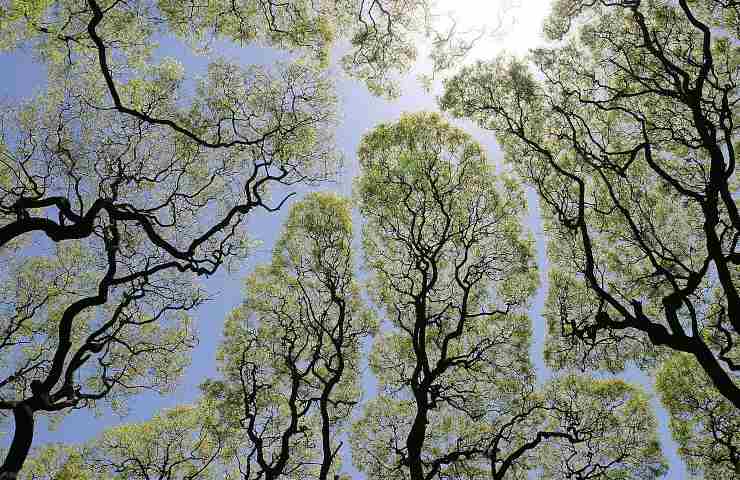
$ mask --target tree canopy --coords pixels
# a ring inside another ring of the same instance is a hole
[[[740,60],[740,6],[729,0],[555,0],[544,28],[548,44],[520,58],[507,55],[462,66],[462,57],[473,45],[453,22],[450,31],[436,32],[434,0],[84,0],[8,0],[0,2],[0,52],[30,51],[47,76],[45,88],[29,100],[3,99],[0,122],[0,428],[13,428],[0,467],[0,479],[344,479],[348,460],[370,479],[655,479],[667,473],[648,392],[613,375],[634,364],[651,373],[681,454],[693,475],[714,480],[740,476],[740,223],[734,118]],[[142,421],[114,426],[81,445],[50,444],[33,447],[38,414],[56,422],[73,409],[124,411],[141,391],[172,392],[180,383],[204,327],[196,318],[209,297],[202,280],[253,258],[257,213],[281,210],[290,202],[290,209],[270,257],[247,276],[242,302],[226,318],[214,378],[200,379],[199,397]],[[378,96],[395,99],[418,54],[418,39],[432,37],[432,69],[458,69],[444,84],[439,108],[494,132],[506,162],[495,166],[476,139],[437,113],[411,113],[378,125],[361,138],[353,198],[306,189],[336,178],[344,165],[333,135],[340,121],[333,63]],[[532,231],[526,223],[525,183],[538,193],[548,245],[545,361],[554,374],[544,382],[531,359],[533,296],[540,287]],[[265,47],[278,59],[268,65],[248,64],[219,56],[224,47]],[[209,59],[202,75],[163,53],[170,42],[182,42]],[[377,395],[367,395],[370,375],[377,381]]]
[[[654,421],[642,393],[621,383],[565,376],[538,392],[528,354],[530,329],[526,306],[537,285],[537,273],[533,264],[532,241],[521,233],[522,192],[510,178],[495,174],[480,147],[471,137],[434,114],[405,115],[397,124],[380,125],[363,139],[359,154],[362,172],[357,182],[358,207],[366,219],[363,241],[367,264],[372,273],[371,291],[390,325],[376,339],[369,360],[383,393],[365,407],[365,417],[354,426],[353,457],[370,478],[408,478],[415,480],[438,478],[526,478],[527,472],[539,465],[550,478],[621,478],[655,478],[663,469],[653,430]],[[600,437],[608,431],[613,443]]]
[[[362,301],[354,270],[351,250],[352,230],[349,203],[333,194],[313,193],[292,207],[282,235],[276,244],[271,265],[258,267],[246,282],[246,296],[243,306],[232,312],[225,325],[225,339],[219,355],[223,379],[206,382],[203,387],[206,397],[214,399],[224,423],[230,427],[238,440],[230,455],[239,479],[309,478],[332,479],[339,469],[341,458],[338,453],[342,443],[340,439],[360,398],[359,373],[362,341],[375,331],[375,320]]]
[[[144,388],[168,389],[173,385],[194,342],[188,314],[206,298],[193,277],[213,275],[223,264],[245,257],[250,243],[245,220],[256,210],[278,210],[285,199],[270,200],[270,187],[316,182],[333,177],[339,164],[332,138],[336,103],[325,70],[330,47],[339,35],[351,37],[352,47],[344,61],[349,73],[365,81],[375,93],[393,95],[397,74],[408,69],[416,54],[411,38],[425,26],[426,1],[318,2],[194,2],[91,0],[84,2],[11,0],[0,5],[0,48],[7,52],[29,47],[48,73],[48,88],[30,102],[6,105],[0,119],[0,242],[7,276],[0,344],[0,411],[14,413],[15,435],[0,476],[14,475],[21,467],[33,439],[35,412],[64,412],[106,399],[120,403],[121,398]],[[157,54],[158,41],[175,36],[203,52],[219,42],[263,45],[292,52],[294,57],[271,69],[212,57],[205,75],[195,79],[178,60]]]
[[[699,397],[718,404],[707,408],[736,418],[740,402],[738,340],[740,332],[738,179],[736,173],[738,50],[738,6],[732,1],[569,1],[557,1],[544,29],[553,45],[533,50],[527,58],[502,57],[467,67],[447,82],[441,105],[455,115],[470,118],[495,133],[515,171],[536,187],[543,205],[551,270],[546,312],[550,333],[547,359],[556,369],[573,365],[619,371],[630,361],[646,368],[661,368],[663,378],[682,377],[682,382],[661,381],[657,384],[673,418],[672,424],[693,469],[709,474],[717,468],[703,440],[685,438],[705,435],[731,464],[737,465],[732,427],[722,433],[703,416],[703,408],[690,414],[685,408]],[[670,350],[690,355],[669,358]],[[704,390],[712,384],[715,393]]]

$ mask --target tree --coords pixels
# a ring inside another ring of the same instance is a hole
[[[562,375],[544,387],[543,400],[545,417],[540,427],[542,431],[535,434],[535,441],[549,440],[540,451],[532,452],[536,455],[531,461],[531,465],[541,466],[544,478],[564,479],[585,478],[621,479],[625,478],[638,479],[662,478],[667,470],[655,433],[657,422],[650,406],[648,396],[642,389],[621,380],[599,380],[579,375]]]
[[[90,473],[85,467],[81,450],[76,447],[58,444],[47,444],[29,458],[25,465],[22,474],[18,477],[22,480],[92,480]]]
[[[50,444],[37,449],[28,459],[19,478],[23,480],[73,480],[80,479],[147,480],[155,478],[161,480],[201,480],[223,478],[223,465],[221,455],[227,444],[227,430],[214,422],[213,405],[203,402],[193,405],[183,405],[162,411],[150,419],[142,422],[124,424],[107,429],[88,443],[76,446],[72,445]]]
[[[437,478],[525,478],[534,465],[542,465],[549,478],[656,478],[664,469],[654,433],[655,422],[643,393],[621,382],[597,381],[566,376],[537,393],[528,354],[530,327],[525,308],[537,285],[531,241],[523,236],[520,224],[525,202],[514,181],[504,175],[496,176],[479,145],[459,129],[448,124],[437,114],[423,113],[403,116],[397,124],[381,124],[363,139],[359,152],[362,173],[357,182],[358,203],[366,221],[363,240],[367,264],[373,275],[370,286],[374,298],[383,309],[391,326],[376,339],[370,361],[383,393],[366,406],[363,417],[353,428],[353,453],[360,468],[373,477],[417,480]],[[542,457],[531,457],[536,448]]]
[[[335,106],[330,86],[321,69],[335,34],[353,36],[353,49],[345,64],[377,92],[391,92],[394,72],[405,70],[416,53],[409,42],[426,17],[424,0],[293,2],[193,2],[96,0],[10,1],[0,6],[0,49],[30,47],[48,72],[48,91],[32,102],[3,109],[0,151],[0,247],[8,272],[42,267],[11,267],[9,258],[21,252],[36,256],[37,249],[80,252],[71,262],[88,268],[73,292],[31,290],[10,278],[6,283],[11,299],[6,302],[0,326],[0,354],[10,370],[0,372],[0,412],[14,414],[15,434],[0,472],[0,478],[15,478],[33,442],[34,414],[80,408],[117,393],[139,390],[141,385],[128,381],[150,369],[153,381],[163,365],[182,371],[181,353],[193,342],[184,314],[198,306],[205,297],[191,277],[211,275],[225,263],[245,255],[249,243],[244,220],[257,210],[274,211],[285,201],[269,202],[269,187],[319,181],[332,175],[337,165],[330,138]],[[174,34],[202,48],[220,39],[285,48],[306,58],[273,69],[247,68],[219,59],[212,61],[205,76],[194,82],[177,61],[156,55],[156,38]],[[157,363],[164,352],[177,355],[170,364]],[[168,375],[166,384],[171,387],[176,375]],[[46,242],[34,247],[31,239]]]
[[[700,478],[716,480],[736,477],[740,472],[740,419],[734,406],[718,392],[695,359],[687,353],[676,353],[662,364],[657,376],[657,390],[670,415],[670,426],[681,454],[685,459],[690,472]]]
[[[154,478],[165,480],[187,480],[224,478],[219,462],[221,453],[226,448],[227,436],[226,430],[216,422],[213,405],[203,402],[199,404],[180,406],[163,411],[147,421],[120,425],[107,430],[97,439],[85,447],[83,461],[90,477],[127,480],[134,479],[147,480]]]
[[[19,257],[11,261],[2,285],[4,296],[3,315],[5,320],[0,345],[4,362],[0,384],[0,407],[14,410],[16,422],[16,432],[7,457],[10,461],[26,454],[32,440],[34,411],[55,413],[94,405],[104,398],[117,410],[124,408],[126,398],[143,389],[165,392],[172,388],[189,361],[188,351],[197,343],[188,312],[201,301],[186,279],[165,275],[136,282],[110,298],[117,303],[98,307],[85,295],[98,287],[100,271],[94,253],[76,245],[56,248],[44,256]],[[53,393],[45,389],[42,380],[55,376],[62,381]],[[110,264],[103,281],[110,280]],[[68,356],[59,360],[60,352]],[[63,371],[55,370],[62,363]],[[69,342],[66,347],[60,338]]]
[[[556,2],[544,31],[556,45],[535,50],[525,59],[500,58],[465,68],[446,84],[442,106],[457,116],[468,117],[496,133],[510,164],[537,188],[544,206],[552,269],[546,315],[552,333],[548,351],[551,364],[558,367],[575,363],[617,371],[630,361],[651,368],[669,350],[690,354],[720,394],[737,409],[740,405],[738,342],[740,332],[739,257],[740,223],[737,206],[736,131],[738,56],[738,4],[724,1],[562,1]],[[663,392],[668,398],[679,392]]]
[[[352,224],[348,201],[327,193],[313,193],[292,207],[282,235],[276,245],[271,264],[257,268],[247,281],[245,304],[232,312],[225,325],[225,339],[219,355],[223,380],[206,382],[203,387],[206,396],[220,403],[219,412],[237,440],[229,456],[235,467],[234,478],[249,479],[304,478],[331,479],[338,471],[342,443],[339,439],[360,396],[359,379],[362,340],[375,330],[373,318],[360,299],[359,287],[354,279],[351,244]]]

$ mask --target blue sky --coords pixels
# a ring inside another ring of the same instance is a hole
[[[262,242],[239,271],[228,273],[224,271],[205,281],[205,286],[213,299],[195,313],[201,341],[193,354],[193,360],[180,387],[171,395],[164,397],[147,394],[136,397],[131,401],[131,413],[125,420],[104,412],[97,418],[88,411],[77,411],[66,417],[54,431],[49,431],[43,419],[39,421],[40,431],[36,438],[36,445],[49,441],[78,442],[87,440],[104,428],[125,421],[148,419],[159,409],[194,400],[198,392],[197,387],[205,378],[216,376],[215,352],[221,338],[222,324],[229,311],[241,302],[243,278],[255,264],[268,261],[272,246],[289,209],[285,208],[277,213],[260,212],[250,220],[252,235]],[[321,187],[351,195],[351,179],[357,172],[356,150],[362,136],[379,122],[397,120],[402,113],[423,110],[437,110],[434,95],[423,91],[413,73],[403,80],[402,96],[393,102],[372,97],[363,85],[348,78],[335,66],[332,71],[337,80],[341,119],[336,132],[337,145],[344,156],[344,173],[337,182]],[[34,63],[28,51],[0,55],[0,71],[5,73],[0,81],[0,98],[18,99],[27,98],[36,92],[43,92],[45,81],[43,69]],[[541,285],[531,311],[534,328],[534,341],[531,349],[540,381],[550,376],[542,356],[545,334],[544,321],[540,315],[547,288],[545,248],[535,195],[529,190],[529,214],[527,225],[536,234]],[[676,447],[668,432],[666,414],[653,394],[653,403],[658,414],[662,447],[671,467],[667,479],[681,479],[687,476],[685,467],[677,456]],[[244,63],[273,64],[277,56],[271,50],[220,45],[217,54]],[[207,64],[207,58],[193,56],[187,48],[173,41],[165,41],[160,49],[160,54],[178,57],[192,76],[203,73]],[[492,160],[500,165],[501,153],[492,134],[479,129],[466,122],[456,122],[483,144]],[[652,392],[652,380],[642,372],[630,370],[622,377],[640,383]],[[522,48],[521,33],[530,31],[520,20],[515,40],[511,40],[514,51]],[[369,392],[373,390],[371,378],[364,382]]]

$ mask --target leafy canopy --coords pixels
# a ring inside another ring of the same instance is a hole
[[[495,132],[510,165],[538,190],[544,209],[546,231],[549,237],[550,289],[545,311],[550,333],[547,349],[548,363],[558,369],[574,365],[618,371],[631,361],[645,368],[678,369],[695,384],[660,382],[661,395],[669,403],[674,431],[680,439],[690,430],[700,438],[711,434],[702,413],[689,420],[681,403],[690,402],[707,385],[712,385],[733,417],[740,406],[738,343],[740,331],[740,258],[737,251],[740,238],[736,165],[738,81],[738,7],[733,1],[596,1],[557,0],[544,31],[553,43],[521,59],[504,57],[466,67],[447,82],[441,106],[457,116],[466,117]],[[709,475],[718,466],[708,459],[699,440],[683,444],[682,453],[694,468]],[[714,441],[729,458],[738,447],[737,440],[723,434]],[[695,359],[682,364],[670,359],[673,353],[686,353]]]

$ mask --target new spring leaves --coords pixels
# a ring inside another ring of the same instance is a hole
[[[60,470],[74,461],[81,472],[99,477],[144,478],[165,474],[165,478],[333,478],[341,469],[340,447],[350,439],[355,466],[372,478],[518,478],[536,470],[551,478],[593,477],[616,478],[654,478],[664,470],[646,393],[619,380],[600,380],[568,373],[538,387],[528,354],[530,327],[525,308],[537,286],[531,240],[522,233],[523,194],[511,178],[496,175],[476,141],[435,114],[405,115],[397,124],[382,125],[366,136],[360,150],[361,174],[356,183],[356,203],[364,219],[363,248],[370,275],[368,290],[381,312],[374,316],[363,301],[353,262],[350,202],[328,193],[314,193],[293,205],[270,264],[258,267],[247,281],[245,303],[227,319],[219,359],[222,378],[203,383],[201,405],[166,412],[146,423],[115,428],[88,446],[58,462]],[[362,404],[361,367],[362,344],[371,335],[375,335],[369,362],[380,384],[380,395]]]
[[[230,1],[224,2],[10,0],[0,5],[0,49],[32,51],[48,75],[47,87],[32,101],[9,100],[0,117],[0,244],[4,271],[0,337],[0,414],[11,432],[0,478],[186,478],[335,478],[349,459],[369,478],[526,478],[529,472],[544,478],[655,478],[665,472],[646,393],[619,380],[594,379],[586,370],[618,372],[632,364],[655,374],[658,394],[671,415],[671,430],[693,475],[721,479],[740,475],[738,360],[740,240],[735,152],[740,6],[725,0],[557,0],[544,27],[550,43],[524,58],[505,57],[461,67],[454,37],[432,33],[433,6],[424,0]],[[249,222],[256,212],[284,208],[292,185],[312,185],[333,177],[340,167],[333,138],[337,108],[327,67],[337,40],[350,40],[340,64],[377,94],[393,98],[416,56],[415,34],[435,37],[434,63],[454,70],[439,103],[442,109],[492,130],[505,153],[508,173],[495,173],[476,141],[435,114],[410,114],[367,133],[359,149],[360,172],[352,200],[315,192],[294,203],[270,262],[255,269],[246,282],[244,303],[227,318],[217,377],[203,382],[199,402],[159,413],[147,422],[117,426],[88,445],[32,447],[39,413],[58,418],[73,409],[109,406],[123,411],[132,395],[147,389],[166,393],[177,385],[197,341],[194,318],[207,297],[200,280],[250,255]],[[530,324],[526,307],[538,285],[531,240],[522,232],[523,182],[537,189],[549,239],[546,363],[557,372],[548,384],[537,383],[529,356]],[[198,79],[184,65],[156,53],[157,39],[170,36],[212,54],[225,44],[264,45],[291,53],[288,60],[269,69],[214,58]],[[362,215],[362,256],[352,246],[352,207]],[[378,382],[378,396],[362,395],[365,358]]]

